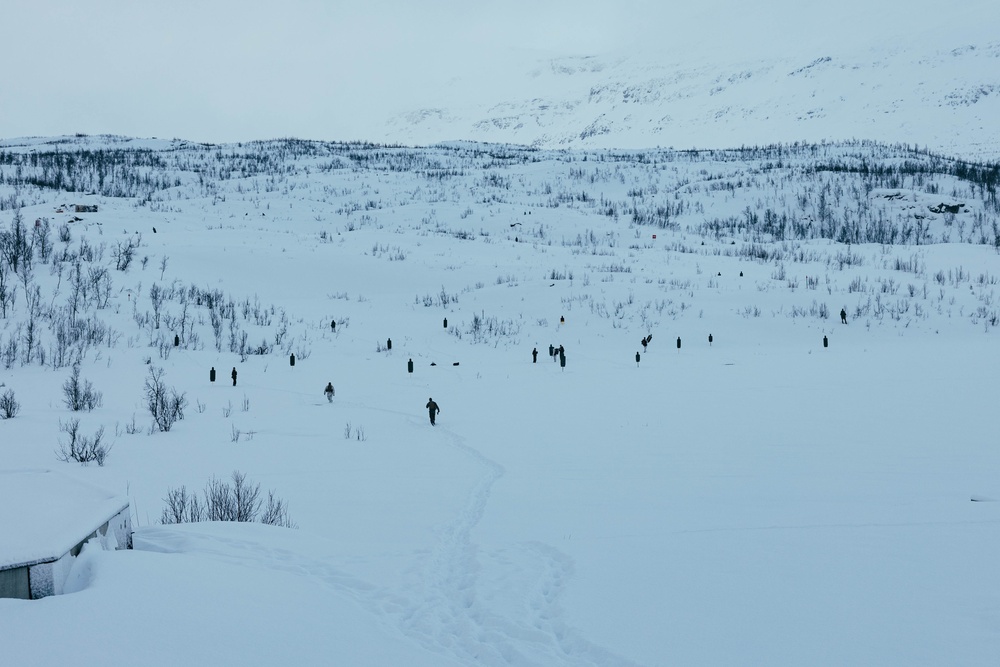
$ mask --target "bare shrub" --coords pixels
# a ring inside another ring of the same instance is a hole
[[[72,411],[78,411],[85,410],[90,411],[102,405],[103,399],[102,393],[95,390],[91,382],[80,378],[80,369],[79,364],[74,364],[71,375],[64,383],[62,387],[65,405]]]
[[[183,409],[188,404],[184,393],[179,394],[175,389],[167,387],[163,379],[164,373],[162,368],[150,367],[144,388],[147,406],[158,430],[162,432],[168,432],[176,421],[183,419]]]
[[[111,448],[103,442],[104,426],[100,427],[91,438],[80,433],[79,419],[73,419],[66,423],[60,422],[60,431],[67,435],[68,441],[60,440],[60,449],[56,452],[58,461],[67,462],[71,460],[86,464],[90,462],[95,462],[102,467]]]
[[[141,242],[141,236],[138,235],[123,242],[119,241],[112,250],[112,254],[115,261],[115,269],[121,271],[126,271],[131,264],[135,256],[135,252],[138,248]]]
[[[204,507],[196,494],[188,494],[186,487],[182,486],[181,488],[168,490],[167,496],[164,500],[167,505],[161,513],[161,524],[175,524],[193,522],[199,522],[205,520],[205,514]]]
[[[260,485],[248,481],[244,473],[234,471],[229,482],[213,477],[204,487],[202,500],[195,494],[189,494],[184,486],[179,489],[169,489],[165,500],[166,505],[161,514],[161,523],[170,524],[205,521],[257,522],[276,526],[292,528],[298,527],[289,519],[286,502],[276,497],[273,491],[268,491],[266,505],[261,495]]]
[[[20,409],[20,405],[16,400],[13,390],[9,390],[0,395],[0,418],[5,419],[9,419],[16,416]]]

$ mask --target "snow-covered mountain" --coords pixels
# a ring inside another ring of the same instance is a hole
[[[4,14],[5,21],[20,28],[0,43],[0,61],[24,64],[6,71],[0,115],[0,137],[112,134],[223,143],[293,137],[309,140],[390,142],[416,146],[455,140],[510,142],[550,148],[726,148],[784,142],[834,142],[858,139],[907,144],[969,159],[993,159],[1000,153],[991,121],[1000,116],[1000,15],[993,0],[896,0],[819,3],[773,0],[763,4],[729,0],[701,3],[644,0],[465,3],[452,0],[289,3],[276,13],[268,4],[219,0],[208,13],[195,5],[124,11],[100,7],[84,12],[66,0],[52,0],[62,6],[23,4]],[[88,82],[53,84],[66,81],[66,56],[57,49],[37,48],[40,35],[80,34],[90,48],[73,49],[73,70],[88,73]]]
[[[795,142],[864,139],[902,143],[975,159],[994,159],[1000,152],[1000,135],[991,126],[1000,113],[1000,42],[927,46],[918,41],[909,48],[889,46],[845,52],[805,51],[785,56],[723,62],[697,59],[669,60],[638,52],[608,56],[564,57],[524,64],[507,82],[470,104],[460,80],[440,92],[441,105],[413,109],[389,119],[387,135],[393,140],[408,144],[455,138],[510,142],[545,147],[638,147],[713,148]]]

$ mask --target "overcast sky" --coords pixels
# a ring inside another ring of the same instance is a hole
[[[502,71],[521,70],[527,62],[563,55],[598,55],[640,48],[661,51],[673,57],[754,58],[794,50],[842,47],[901,37],[923,39],[949,25],[974,30],[997,19],[999,11],[987,0],[967,0],[958,8],[927,0],[842,0],[838,3],[779,0],[757,3],[734,0],[676,2],[672,0],[504,0],[488,3],[471,0],[241,0],[173,0],[156,4],[130,0],[7,0],[0,11],[6,29],[0,44],[0,137],[105,133],[216,142],[295,136],[310,139],[380,139],[385,117],[433,103],[442,86],[460,87],[473,98],[487,94],[503,80]]]

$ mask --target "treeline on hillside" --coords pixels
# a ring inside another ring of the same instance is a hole
[[[410,197],[435,201],[465,197],[471,202],[545,208],[572,207],[646,228],[688,230],[705,236],[761,243],[824,238],[843,243],[914,244],[955,241],[1000,246],[1000,201],[997,196],[1000,165],[949,158],[912,147],[864,141],[812,144],[801,143],[718,150],[557,151],[507,145],[458,143],[419,148],[360,142],[324,142],[287,139],[224,145],[165,143],[162,149],[100,145],[83,137],[26,147],[0,149],[0,183],[16,195],[0,198],[0,210],[16,209],[53,191],[132,199],[154,209],[164,200],[206,197],[223,201],[228,194],[270,193],[314,185],[329,190],[331,173],[345,170],[361,177],[368,171],[412,176],[416,183],[401,182]],[[338,215],[406,205],[403,195],[395,192],[396,201],[369,197],[337,204]],[[923,202],[903,209],[879,198],[879,191],[896,191],[937,197],[938,210]],[[718,214],[719,202],[738,202],[725,214]]]

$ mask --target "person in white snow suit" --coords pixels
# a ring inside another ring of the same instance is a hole
[[[332,398],[334,397],[335,393],[334,387],[329,381],[324,390],[324,394],[327,396],[328,402],[332,402]]]
[[[435,425],[436,414],[441,411],[438,405],[432,398],[429,398],[428,402],[425,407],[429,410],[429,416],[431,425]]]

